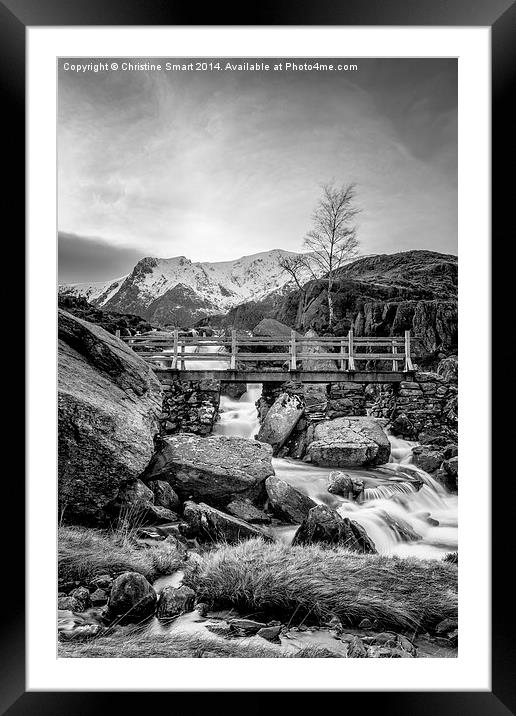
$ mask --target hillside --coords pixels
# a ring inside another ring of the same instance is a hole
[[[438,351],[455,352],[457,347],[457,256],[419,250],[387,255],[363,257],[343,268],[334,286],[333,294],[335,314],[334,333],[343,335],[353,326],[357,335],[381,336],[399,334],[408,329],[421,338],[421,345],[428,354]],[[295,290],[274,302],[266,301],[243,305],[229,311],[225,319],[225,324],[250,330],[264,317],[274,318],[303,332],[311,328],[322,334],[328,329],[328,315],[326,297],[326,283],[322,281],[311,281],[304,285],[304,291]]]

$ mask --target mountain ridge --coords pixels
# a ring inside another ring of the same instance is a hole
[[[115,311],[134,313],[148,320],[163,323],[182,323],[198,319],[204,314],[223,313],[240,303],[261,300],[268,295],[284,288],[291,283],[290,277],[280,268],[279,259],[283,256],[293,256],[297,253],[280,249],[273,249],[227,261],[215,262],[193,262],[183,255],[169,258],[146,257],[140,260],[129,274],[111,281],[69,284],[59,286],[59,294],[83,297],[97,307]],[[166,308],[167,304],[171,308],[168,316]]]

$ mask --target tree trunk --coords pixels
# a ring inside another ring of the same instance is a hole
[[[331,292],[332,286],[332,282],[330,279],[328,282],[327,296],[328,302],[328,325],[330,329],[332,328],[334,319],[334,313],[333,302]]]

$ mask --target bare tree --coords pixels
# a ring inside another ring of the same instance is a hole
[[[356,192],[356,188],[354,184],[338,187],[332,182],[322,186],[322,195],[312,215],[313,228],[307,233],[303,244],[310,252],[311,273],[315,279],[319,273],[327,282],[327,295],[329,316],[328,320],[330,329],[334,319],[334,310],[331,292],[338,270],[358,254],[359,243],[356,234],[356,227],[352,221],[359,212],[354,203]]]
[[[302,254],[294,254],[292,255],[284,255],[280,256],[278,263],[285,273],[287,273],[293,280],[301,292],[304,294],[304,289],[303,284],[307,277],[308,269],[306,256]]]

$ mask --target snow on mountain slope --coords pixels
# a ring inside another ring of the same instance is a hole
[[[193,318],[212,312],[222,313],[243,302],[259,300],[289,283],[289,276],[283,272],[279,264],[280,257],[294,253],[275,249],[230,261],[220,262],[192,262],[183,256],[166,259],[148,257],[139,261],[129,275],[111,282],[66,285],[60,286],[60,292],[83,296],[95,305],[116,311],[134,313],[153,321],[166,322],[168,306],[171,310],[170,322],[174,322],[172,306],[178,306],[178,297],[183,297]]]
[[[85,297],[91,304],[101,305],[105,304],[116,292],[120,287],[126,276],[123,276],[117,279],[100,282],[79,283],[71,284],[63,284],[59,286],[59,293],[65,295],[71,295]]]

